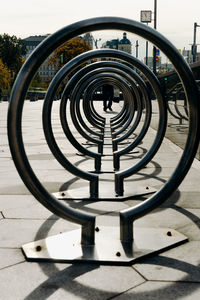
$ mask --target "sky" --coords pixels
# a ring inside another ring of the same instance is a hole
[[[140,21],[140,10],[149,10],[154,11],[154,0],[103,0],[99,1],[91,0],[19,0],[15,1],[11,0],[2,1],[0,15],[0,34],[6,33],[10,35],[15,35],[19,38],[25,38],[31,35],[41,35],[49,33],[53,33],[59,29],[65,26],[84,19],[101,16],[118,16]],[[194,23],[200,24],[200,0],[157,0],[157,30],[163,34],[167,38],[179,49],[190,49],[193,41]],[[108,34],[104,32],[94,32],[95,39],[101,38],[100,44],[108,39],[116,38],[117,37],[122,38],[122,33],[116,32],[109,32]],[[139,54],[144,55],[145,42],[139,40]],[[131,41],[133,46],[133,53],[135,50],[135,45],[137,37],[128,35],[128,37]],[[200,28],[197,28],[197,44],[200,43]],[[153,21],[149,26],[153,27]]]

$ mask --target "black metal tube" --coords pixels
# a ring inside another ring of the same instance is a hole
[[[199,142],[200,125],[199,118],[200,113],[199,94],[193,74],[191,70],[183,58],[174,46],[162,35],[153,29],[138,22],[122,18],[110,17],[100,17],[81,21],[65,27],[50,36],[41,43],[27,60],[18,75],[12,90],[8,112],[8,134],[10,147],[13,159],[19,173],[26,186],[41,203],[54,213],[66,219],[82,225],[82,239],[83,243],[94,243],[94,230],[95,217],[87,214],[78,212],[58,201],[43,187],[32,170],[27,158],[23,143],[21,123],[24,99],[29,85],[34,75],[39,67],[52,52],[59,46],[68,40],[81,34],[95,30],[111,29],[121,30],[134,33],[148,40],[161,50],[167,56],[174,66],[183,84],[188,102],[189,112],[189,129],[188,136],[184,150],[180,160],[174,172],[165,185],[154,195],[142,203],[132,208],[125,210],[120,213],[120,217],[121,241],[127,241],[132,240],[132,227],[133,221],[157,207],[167,199],[176,189],[183,180],[189,169],[195,156]],[[107,56],[124,56],[116,51],[105,50],[104,54],[107,51]]]
[[[91,67],[94,65],[92,64],[86,67],[85,67],[77,72],[68,82],[64,90],[62,95],[61,102],[63,101],[62,98],[65,97],[69,94],[69,98],[74,91],[73,91],[76,85],[81,80],[84,75],[91,71]],[[101,123],[93,123],[92,125],[99,129],[103,132],[104,129],[105,119],[101,119]],[[88,130],[91,134],[96,135],[100,138],[102,139],[103,136],[102,133],[96,132],[89,129]],[[85,92],[82,87],[82,94],[84,98]],[[85,85],[84,88],[87,89],[87,85]],[[83,122],[81,119],[80,121],[83,123]]]

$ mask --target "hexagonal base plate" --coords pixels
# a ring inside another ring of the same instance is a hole
[[[99,189],[99,197],[97,198],[90,198],[89,192],[89,188],[87,187],[82,187],[74,189],[70,189],[65,191],[61,191],[53,194],[57,199],[62,200],[70,200],[70,199],[74,200],[78,199],[83,200],[92,200],[92,199],[96,201],[98,200],[109,201],[115,201],[126,200],[131,199],[137,196],[147,195],[148,194],[154,193],[158,190],[156,188],[149,186],[142,186],[126,187],[126,189],[124,193],[124,196],[119,196],[117,197],[110,183],[106,183],[103,183],[103,189]]]
[[[134,233],[134,242],[128,243],[122,243],[119,239],[119,228],[115,227],[105,227],[101,226],[95,236],[95,245],[80,245],[81,233],[81,229],[75,230],[46,238],[42,240],[37,241],[23,245],[22,249],[27,259],[31,261],[40,261],[67,262],[94,262],[104,264],[112,264],[129,265],[150,254],[155,254],[176,246],[187,241],[187,237],[172,229],[166,228],[135,228]]]

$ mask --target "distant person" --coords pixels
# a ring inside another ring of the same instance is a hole
[[[114,96],[114,89],[112,85],[108,84],[104,84],[102,88],[103,98],[103,110],[106,112],[108,108],[111,112],[112,110],[112,104]]]

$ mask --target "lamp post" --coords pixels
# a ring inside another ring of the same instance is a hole
[[[98,49],[98,44],[97,46],[98,41],[101,41],[101,38],[97,39],[93,39],[95,38],[92,36],[96,49]]]
[[[197,25],[196,21],[194,24],[194,36],[192,48],[193,60],[193,62],[196,62],[196,55],[197,51],[196,36],[196,28],[199,27],[200,27],[200,25]]]
[[[146,58],[145,62],[148,67],[148,41],[146,41]]]
[[[135,45],[136,49],[136,58],[138,58],[138,46],[139,48],[138,40],[136,40],[136,47]]]
[[[149,23],[150,23],[152,19],[151,17],[151,13],[153,13],[149,10],[150,11],[141,11],[141,17],[140,21],[148,24]],[[157,27],[157,0],[154,0],[154,29],[158,28]],[[153,71],[155,75],[156,73],[156,48],[154,45],[153,50]],[[148,66],[148,57],[147,59],[148,53],[148,40],[146,43],[146,63]]]
[[[143,10],[145,11],[141,11],[140,17],[140,21],[144,23],[146,23],[147,26],[149,22],[150,23],[152,19],[151,14],[152,16],[152,11],[148,10]],[[146,41],[146,65],[148,65],[148,41]]]
[[[154,0],[154,29],[157,29],[157,0]],[[153,71],[155,75],[156,73],[156,48],[154,45],[153,50]]]

